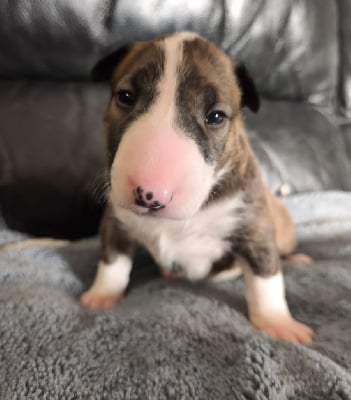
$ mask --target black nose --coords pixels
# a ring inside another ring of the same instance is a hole
[[[154,196],[152,192],[145,192],[139,185],[137,188],[133,190],[134,197],[135,201],[135,204],[141,207],[147,208],[151,210],[156,211],[165,208],[165,205],[161,203],[157,200],[154,200]]]

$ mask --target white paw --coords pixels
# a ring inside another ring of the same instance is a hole
[[[251,320],[254,325],[260,330],[269,334],[274,338],[288,340],[297,343],[305,344],[309,344],[312,342],[314,334],[313,330],[306,325],[299,322],[289,315],[283,315],[285,316],[274,318],[268,318],[252,317]]]
[[[123,297],[123,293],[113,294],[109,294],[96,291],[97,290],[90,289],[81,295],[79,300],[80,304],[85,307],[93,309],[104,308],[109,308],[122,301]]]

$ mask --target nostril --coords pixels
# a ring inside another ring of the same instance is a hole
[[[149,208],[148,204],[143,200],[138,198],[135,198],[135,204],[142,207]]]
[[[143,190],[142,188],[138,186],[137,188],[133,190],[134,197],[136,200],[143,201]]]

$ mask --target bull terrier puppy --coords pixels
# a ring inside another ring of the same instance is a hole
[[[246,136],[242,119],[242,108],[247,107],[254,112],[258,112],[260,101],[256,88],[245,67],[227,56],[213,44],[194,33],[176,33],[151,40],[127,45],[101,60],[92,71],[95,80],[109,80],[111,84],[111,95],[104,118],[109,176],[108,204],[101,226],[102,253],[95,280],[91,288],[80,297],[81,304],[91,308],[109,307],[120,300],[128,284],[136,244],[142,244],[151,254],[165,275],[177,274],[191,280],[198,280],[207,277],[216,264],[225,262],[229,269],[235,260],[239,260],[247,286],[248,317],[257,328],[270,334],[274,337],[302,343],[311,343],[313,330],[292,318],[286,302],[280,257],[292,253],[296,244],[294,225],[285,207],[267,188],[263,182],[258,164]]]

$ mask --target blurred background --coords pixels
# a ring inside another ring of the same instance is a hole
[[[351,191],[351,2],[347,0],[214,0],[191,1],[183,0],[52,0],[48,1],[18,0],[0,0],[0,212],[5,222],[10,228],[36,235],[71,238],[95,235],[103,204],[99,191],[99,183],[104,170],[104,147],[101,125],[103,111],[109,96],[108,84],[90,83],[89,72],[100,57],[130,41],[147,39],[163,33],[186,30],[195,31],[213,41],[231,56],[245,63],[250,71],[262,96],[262,108],[257,115],[245,113],[247,128],[251,142],[263,168],[265,178],[272,190],[283,195],[332,190]]]

